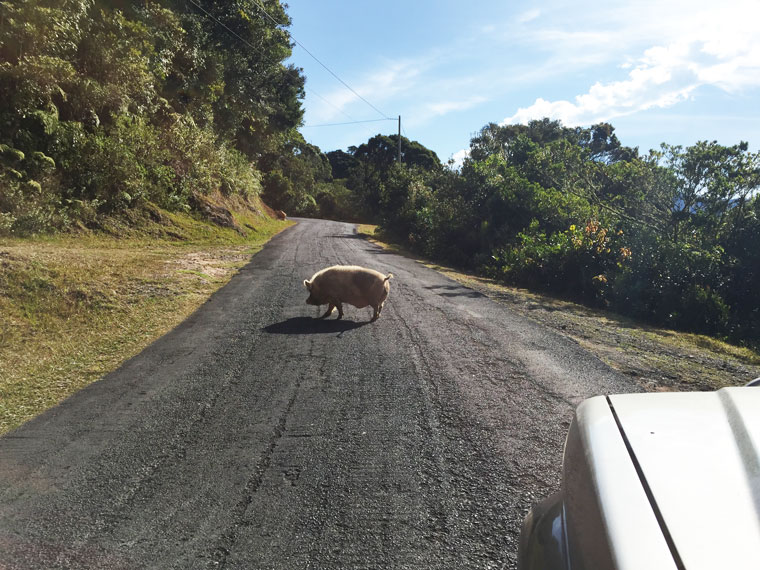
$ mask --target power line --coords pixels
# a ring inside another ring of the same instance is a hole
[[[353,121],[355,121],[355,119],[345,111],[318,93],[313,88],[309,87],[310,92],[326,103],[331,106],[339,112],[347,117]],[[386,119],[378,119],[378,121],[384,120]],[[361,122],[360,120],[355,122]]]
[[[236,37],[241,41],[253,49],[259,51],[264,46],[255,46],[239,35],[234,31],[206,10],[199,4],[193,0],[189,1],[209,17],[215,21]]]
[[[354,120],[354,118],[345,111],[321,95],[311,87],[309,89],[311,93],[353,121],[350,122],[305,126],[301,128],[346,125],[385,121],[390,120],[395,121],[396,119],[389,117],[360,95],[318,59],[287,30],[283,30],[289,37],[332,75],[354,94],[382,116],[383,119],[360,121]],[[192,4],[242,42],[254,50],[260,51],[264,46],[255,46],[226,25],[194,0],[189,0]],[[277,26],[283,26],[272,17],[257,0],[253,0],[262,13]]]
[[[206,15],[228,31],[246,45],[257,51],[261,51],[264,46],[255,46],[242,37],[206,10],[194,0],[189,1]],[[330,101],[325,98],[312,88],[309,88],[312,94],[316,96],[329,105],[353,121],[355,119],[342,109],[338,107]]]
[[[287,30],[284,30],[292,40],[335,78],[355,95],[379,114],[385,119],[390,120],[394,120],[381,111],[358,93],[329,68],[313,54]],[[284,26],[275,20],[264,8],[259,2],[258,0],[253,0],[265,16],[271,20],[276,26]]]
[[[373,120],[361,120],[348,122],[336,123],[331,123],[311,125],[304,125],[303,128],[323,127],[334,126],[350,125],[354,124],[367,123],[382,122],[390,120],[394,121],[397,119],[375,119]]]

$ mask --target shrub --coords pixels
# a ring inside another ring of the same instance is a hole
[[[572,225],[566,230],[548,234],[540,228],[538,220],[533,219],[527,230],[518,234],[519,242],[513,246],[498,248],[492,255],[492,260],[484,269],[493,276],[523,286],[549,291],[588,303],[605,304],[608,300],[609,285],[617,270],[628,262],[630,251],[626,244],[622,230],[614,231],[595,220],[590,220],[584,225]]]

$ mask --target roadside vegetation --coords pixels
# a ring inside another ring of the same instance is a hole
[[[304,79],[300,69],[286,63],[292,50],[286,5],[277,0],[196,1],[30,0],[0,3],[0,432],[10,429],[110,370],[185,317],[230,276],[260,244],[285,225],[269,207],[290,214],[378,224],[385,240],[456,271],[474,287],[503,288],[495,294],[584,343],[600,329],[608,363],[639,377],[646,388],[718,386],[733,382],[728,375],[709,376],[684,364],[699,360],[657,344],[679,330],[677,345],[710,347],[726,357],[726,370],[737,378],[756,365],[760,336],[760,159],[744,141],[729,147],[705,140],[687,148],[667,145],[647,152],[622,145],[609,123],[574,129],[547,119],[523,125],[486,125],[473,137],[463,165],[445,164],[420,142],[379,134],[356,146],[325,153],[302,138]],[[631,364],[628,356],[647,345],[663,349],[649,364]]]
[[[292,51],[286,29],[290,21],[278,0],[242,0],[234,4],[204,0],[199,2],[90,0],[29,0],[22,2],[0,2],[0,235],[19,237],[79,228],[106,229],[114,218],[132,218],[136,212],[158,208],[171,212],[193,213],[219,222],[213,195],[251,200],[287,176],[305,182],[301,163],[307,163],[308,147],[297,130],[303,116],[302,102],[304,79],[299,69],[285,63]]]
[[[130,228],[131,237],[115,237],[99,233],[66,234],[32,239],[0,239],[0,415],[0,433],[5,433],[111,371],[180,323],[229,280],[272,235],[291,224],[249,211],[236,213],[242,223],[252,227],[243,235],[236,231],[196,220],[185,214],[173,215],[161,224],[146,219],[138,230]]]
[[[346,173],[345,183],[367,216],[393,240],[426,257],[507,284],[549,294],[592,307],[606,309],[655,326],[708,335],[752,347],[760,346],[760,183],[760,152],[750,152],[747,142],[729,146],[704,141],[687,148],[668,146],[645,154],[621,144],[609,123],[585,128],[568,128],[547,119],[523,125],[487,125],[472,139],[469,154],[459,170],[441,164],[432,152],[417,148],[405,155],[401,164],[394,161],[396,137],[377,137],[339,157]],[[410,142],[402,139],[402,149]]]
[[[613,368],[630,377],[647,391],[671,391],[714,390],[728,386],[740,386],[760,376],[760,354],[754,350],[719,340],[713,337],[648,325],[603,309],[590,307],[543,293],[537,293],[429,261],[392,242],[374,225],[360,225],[359,231],[364,237],[385,248],[414,259],[460,283],[506,305],[514,312],[545,325],[570,338]]]

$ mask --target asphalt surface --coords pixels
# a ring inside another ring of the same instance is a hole
[[[114,372],[0,440],[0,568],[158,568],[320,569],[325,568],[514,568],[521,521],[530,505],[557,489],[564,437],[575,406],[587,396],[638,389],[571,341],[409,259],[391,254],[357,237],[352,224],[304,220],[277,236],[246,267],[185,322]],[[319,269],[334,264],[357,264],[395,274],[381,319],[369,324],[372,310],[346,306],[344,320],[315,320],[319,309],[305,304],[307,293],[301,282]]]

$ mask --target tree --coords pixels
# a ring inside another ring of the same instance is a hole
[[[378,220],[383,219],[384,213],[389,214],[388,208],[401,207],[401,204],[391,205],[387,198],[388,193],[385,188],[395,170],[398,154],[398,135],[387,136],[378,134],[357,147],[351,146],[348,150],[355,162],[348,170],[347,186],[355,193],[363,215],[371,219]],[[428,172],[439,172],[444,168],[435,153],[418,142],[402,137],[401,142],[403,168]]]
[[[748,197],[760,187],[760,153],[753,154],[748,151],[748,144],[744,142],[728,147],[713,142],[701,141],[685,150],[680,146],[662,145],[664,162],[673,173],[677,184],[676,191],[671,208],[671,218],[672,236],[675,241],[686,239],[684,229],[693,230],[692,237],[714,244],[721,235],[732,232],[735,224],[741,222]]]
[[[348,177],[351,170],[359,165],[359,160],[353,156],[354,155],[341,150],[334,150],[336,151],[331,151],[326,154],[331,166],[333,178],[338,179],[344,179]]]
[[[171,209],[187,209],[197,202],[192,195],[219,192],[259,193],[261,176],[253,166],[277,165],[273,157],[298,151],[304,79],[300,70],[286,63],[292,48],[286,29],[290,21],[280,0],[200,0],[191,3],[172,0],[28,0],[24,2],[0,2],[0,144],[8,156],[21,158],[0,162],[0,192],[13,197],[2,201],[3,232],[51,230],[84,218],[92,224],[97,214],[113,215],[152,202]],[[317,154],[312,168],[323,171],[316,178],[329,179],[329,162]],[[33,224],[34,211],[46,222]]]
[[[398,158],[398,135],[382,135],[378,134],[358,147],[350,147],[349,151],[357,159],[379,170],[388,168]],[[415,141],[411,141],[402,135],[401,140],[401,162],[409,167],[417,167],[427,170],[432,170],[443,167],[435,152]]]

